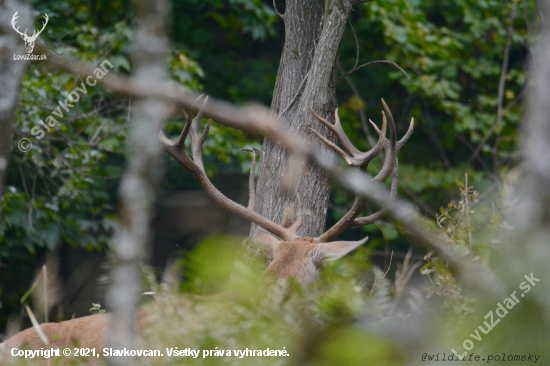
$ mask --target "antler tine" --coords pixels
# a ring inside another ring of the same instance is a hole
[[[386,113],[389,121],[390,137],[390,144],[386,151],[387,151],[382,169],[373,179],[373,181],[382,182],[386,180],[389,176],[393,170],[395,163],[397,159],[397,153],[396,130],[395,123],[391,112],[389,108],[382,98],[382,102],[385,112],[382,112],[385,118]]]
[[[338,114],[338,109],[335,110],[335,124],[333,125],[323,118],[318,115],[311,108],[311,110],[315,117],[333,131],[346,151],[352,156],[350,157],[341,149],[338,146],[322,136],[317,132],[315,130],[311,129],[315,134],[318,137],[345,160],[348,165],[353,166],[360,166],[365,168],[368,163],[378,155],[384,146],[385,141],[386,122],[384,118],[383,126],[381,132],[375,125],[375,128],[379,136],[379,139],[377,143],[373,148],[366,152],[360,152],[351,142],[343,130]]]
[[[383,209],[365,217],[357,217],[366,206],[366,200],[360,197],[356,197],[352,208],[332,227],[319,237],[317,239],[318,242],[328,242],[332,241],[343,232],[352,227],[370,225],[381,219],[385,214],[385,210]],[[393,200],[397,197],[398,179],[398,163],[397,160],[393,170],[392,180],[391,183],[389,201]]]
[[[188,157],[185,151],[185,140],[190,132],[191,128],[196,122],[200,122],[200,119],[197,121],[194,119],[190,121],[190,117],[192,114],[192,109],[197,101],[198,101],[205,95],[200,95],[194,102],[191,108],[189,116],[182,107],[182,113],[184,117],[185,123],[184,127],[177,141],[173,141],[166,137],[162,129],[159,131],[158,136],[159,139],[166,149],[171,148],[175,148],[184,155]],[[205,104],[203,102],[203,107]]]
[[[290,241],[296,238],[290,231],[274,223],[265,217],[255,212],[251,207],[247,208],[231,200],[221,193],[212,183],[206,174],[202,160],[201,149],[209,129],[210,120],[204,132],[199,137],[199,125],[203,114],[203,110],[209,98],[205,98],[199,111],[196,117],[190,121],[187,117],[187,122],[182,133],[176,142],[172,141],[166,137],[162,131],[159,132],[159,138],[166,151],[180,164],[190,171],[209,196],[218,204],[229,211],[257,225],[286,241]],[[188,133],[190,135],[191,142],[192,160],[185,151],[184,142]]]
[[[189,117],[188,118],[188,114],[185,112],[184,108],[181,108],[181,111],[186,122],[187,122]]]
[[[158,137],[162,144],[164,145],[165,149],[174,149],[188,157],[185,151],[185,140],[190,130],[191,124],[192,124],[189,120],[188,115],[182,110],[185,120],[185,124],[183,129],[180,135],[177,140],[178,141],[173,141],[164,134],[163,129],[159,130]]]
[[[208,95],[204,100],[196,116],[192,119],[191,124],[190,130],[191,148],[193,160],[204,172],[204,168],[202,160],[202,148],[205,140],[209,131],[211,120],[209,120],[203,134],[199,135],[200,122],[202,118],[203,112],[203,108],[205,107],[208,100]]]
[[[382,209],[368,216],[355,218],[351,226],[364,226],[372,224],[379,220],[383,217],[385,213],[385,209]],[[397,160],[393,172],[391,184],[389,200],[391,201],[395,199],[397,195],[398,179],[398,163]]]
[[[240,150],[244,151],[253,153],[252,154],[252,160],[250,173],[249,178],[249,202],[247,208],[248,209],[254,211],[255,207],[255,173],[256,159],[256,155],[257,149],[253,148],[254,149],[249,149],[243,148]]]
[[[406,133],[397,143],[397,151],[399,151],[405,144],[409,140],[412,135],[414,127],[414,116],[411,120],[409,127]]]
[[[368,151],[357,156],[355,164],[351,166],[358,166],[362,167],[362,169],[366,170],[368,163],[374,159],[381,151],[385,147],[386,139],[387,120],[383,114],[383,119],[382,130],[380,131],[376,125],[372,123],[379,137],[378,141],[375,146]]]
[[[297,205],[298,209],[296,213],[296,221],[290,226],[289,231],[295,235],[297,234],[297,230],[302,226],[303,222],[303,212],[301,204],[301,201],[299,193],[296,194],[297,198]]]
[[[316,239],[319,242],[329,242],[335,239],[339,235],[343,232],[352,227],[355,219],[361,212],[365,208],[366,204],[366,200],[362,197],[356,196],[353,206],[350,209],[341,219],[328,230]]]
[[[351,166],[352,164],[352,159],[341,149],[335,144],[327,139],[321,135],[316,131],[314,129],[310,128],[311,131],[320,139],[327,145],[331,148],[346,161],[347,164]]]
[[[314,110],[310,108],[311,111],[316,118],[325,125],[332,131],[335,133],[338,139],[344,148],[349,154],[353,156],[361,153],[356,149],[354,145],[350,141],[342,128],[340,120],[338,116],[338,108],[336,108],[334,114],[335,118],[335,122],[336,123],[332,124],[325,119],[316,114]]]
[[[375,130],[378,136],[380,136],[382,134],[380,130],[374,122],[370,119],[369,120],[369,121]]]
[[[205,129],[202,134],[200,138],[201,148],[209,132],[209,131],[212,121],[213,120],[209,119],[205,128]]]
[[[195,104],[201,99],[204,97],[204,94],[201,94],[194,100],[192,105],[191,106],[188,114],[191,119],[194,119],[193,114],[193,109],[195,108]],[[185,112],[183,108],[182,109],[182,110],[184,114],[186,119],[188,118],[186,113]],[[202,119],[202,116],[201,117]]]
[[[414,127],[414,116],[411,120],[409,127],[405,135],[398,141],[397,142],[397,151],[401,151],[400,150],[408,141],[412,135]],[[380,130],[373,121],[369,119],[369,121],[374,128],[379,137],[382,133]]]

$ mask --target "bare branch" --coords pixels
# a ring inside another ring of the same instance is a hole
[[[364,132],[370,145],[374,146],[375,142],[371,133],[368,126],[367,119],[365,112],[365,109],[363,103],[361,103],[361,108],[359,112],[362,126]],[[353,81],[350,77],[345,77],[345,79],[355,96],[358,100],[363,101],[363,99],[358,89]],[[342,73],[344,72],[340,64],[339,68]]]
[[[509,19],[510,24],[507,33],[507,40],[504,52],[504,58],[501,70],[497,100],[497,117],[496,121],[491,128],[478,144],[468,162],[468,164],[474,161],[491,136],[501,127],[503,115],[503,105],[504,89],[509,61],[509,55],[511,46],[513,29],[513,22],[515,15],[517,3],[513,3],[512,12]]]
[[[354,65],[352,69],[358,68],[357,67],[359,60],[360,53],[359,46],[358,38],[356,33],[354,29],[350,19],[348,17],[348,22],[350,26],[350,28],[353,34],[356,46],[356,59]]]
[[[498,92],[497,105],[497,120],[496,125],[498,125],[497,130],[498,133],[495,142],[493,150],[493,169],[495,173],[498,173],[498,149],[501,140],[499,128],[501,128],[503,116],[503,103],[505,83],[509,62],[510,50],[512,43],[512,37],[514,30],[513,25],[516,14],[517,3],[513,2],[511,14],[508,20],[510,24],[507,31],[507,39],[504,54],[504,58],[502,66]]]
[[[387,60],[375,60],[377,61],[372,61],[364,64],[358,67],[354,67],[353,69],[342,75],[337,78],[337,81],[353,73],[354,72],[359,70],[365,67],[373,64],[382,63],[390,64],[394,66],[402,72],[407,78],[410,83],[411,80],[408,74],[398,65],[395,62]]]
[[[273,0],[273,4],[274,10],[279,17],[284,20],[284,14],[282,14],[278,11],[276,3],[276,0]]]

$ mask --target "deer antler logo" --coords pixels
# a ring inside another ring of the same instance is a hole
[[[38,37],[42,32],[47,24],[49,19],[47,14],[44,15],[45,21],[41,30],[37,33],[36,29],[31,36],[27,35],[27,29],[23,32],[19,31],[19,25],[16,29],[16,21],[18,17],[18,11],[16,11],[12,18],[11,24],[14,30],[21,35],[22,39],[24,40],[27,52],[29,55],[33,51],[35,44]]]

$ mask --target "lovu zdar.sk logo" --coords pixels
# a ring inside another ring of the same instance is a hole
[[[42,29],[39,31],[34,30],[32,35],[28,36],[26,28],[24,32],[19,31],[19,26],[16,26],[16,21],[19,16],[17,10],[12,18],[11,24],[13,28],[17,33],[21,35],[21,38],[24,40],[27,53],[27,55],[14,55],[14,60],[46,60],[47,58],[45,54],[41,55],[36,55],[32,54],[37,38],[42,33],[46,26],[48,22],[49,18],[47,14],[44,15],[45,21],[41,24],[43,24]]]

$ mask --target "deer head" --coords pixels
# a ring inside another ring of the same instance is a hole
[[[19,31],[19,25],[16,29],[16,20],[19,16],[18,15],[18,11],[16,11],[12,18],[11,24],[13,28],[16,32],[20,34],[25,43],[27,53],[31,53],[33,51],[35,43],[38,37],[42,32],[47,24],[49,19],[47,14],[44,15],[45,21],[41,30],[39,31],[34,30],[31,36],[27,35],[27,29],[23,32]]]
[[[359,217],[367,202],[364,198],[356,197],[353,205],[343,218],[318,238],[301,237],[296,234],[302,222],[302,213],[298,212],[294,221],[290,208],[285,213],[283,222],[279,225],[256,212],[254,208],[255,198],[255,185],[254,181],[256,152],[253,150],[252,164],[249,182],[249,202],[246,208],[223,195],[209,180],[204,169],[201,152],[203,144],[207,136],[211,122],[209,119],[204,131],[199,134],[199,127],[202,116],[202,111],[208,100],[206,96],[195,118],[183,113],[186,123],[177,141],[169,140],[161,130],[159,134],[159,138],[166,151],[180,164],[192,173],[209,196],[224,208],[261,227],[252,239],[266,249],[273,259],[266,271],[274,273],[279,278],[294,277],[301,285],[315,281],[318,276],[318,270],[324,261],[342,257],[366,242],[368,237],[358,241],[334,241],[340,234],[351,227],[369,225],[380,219],[385,214],[383,210],[364,217]],[[317,119],[335,133],[342,145],[342,149],[313,130],[311,131],[337,153],[350,165],[365,171],[370,162],[384,149],[385,155],[383,167],[372,181],[383,182],[392,175],[390,200],[396,195],[398,171],[397,153],[412,135],[414,118],[405,136],[399,141],[396,140],[396,129],[394,119],[386,103],[382,100],[384,111],[382,111],[383,122],[381,130],[371,121],[379,137],[377,144],[370,151],[362,152],[356,149],[345,134],[338,116],[338,108],[335,112],[335,124],[330,123],[311,110]],[[190,134],[191,158],[185,150],[185,140]],[[389,125],[389,141],[385,140],[387,125]]]

